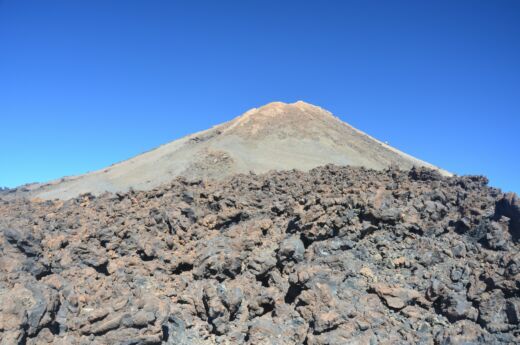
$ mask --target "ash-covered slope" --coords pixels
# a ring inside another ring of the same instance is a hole
[[[339,165],[361,166],[374,169],[384,169],[393,164],[405,170],[415,166],[434,167],[399,151],[355,129],[321,108],[300,101],[293,104],[287,104],[279,102],[271,103],[258,109],[252,109],[236,119],[208,130],[185,137],[128,160],[95,172],[75,177],[66,178],[43,185],[39,184],[25,186],[30,192],[25,196],[47,199],[65,199],[89,192],[98,195],[106,191],[115,192],[123,192],[132,188],[138,190],[148,190],[170,181],[176,177],[221,179],[237,173],[262,173],[272,170],[287,170],[296,169],[306,171],[315,167],[331,163]]]
[[[264,175],[239,175],[226,182],[190,182],[184,178],[152,191],[94,197],[89,194],[72,200],[37,203],[21,200],[0,202],[0,344],[174,344],[179,345],[206,344],[520,344],[520,248],[517,242],[520,231],[520,202],[517,197],[486,186],[484,177],[443,177],[435,171],[423,169],[374,171],[362,168],[326,166],[305,172],[274,172]]]

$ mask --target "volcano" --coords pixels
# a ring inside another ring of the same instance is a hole
[[[196,133],[171,142],[152,150],[106,168],[79,176],[67,177],[46,183],[25,186],[25,193],[32,197],[44,199],[68,199],[86,193],[97,195],[107,192],[125,192],[131,188],[137,190],[149,190],[170,181],[176,177],[183,176],[189,179],[211,179],[220,180],[239,173],[263,173],[273,170],[296,170],[306,171],[319,166],[330,164],[345,166],[359,166],[377,170],[381,170],[393,166],[406,171],[414,167],[426,167],[440,171],[444,176],[449,173],[423,161],[406,154],[356,129],[322,108],[298,100],[294,103],[273,102],[259,108],[253,108],[237,118],[207,130]]]

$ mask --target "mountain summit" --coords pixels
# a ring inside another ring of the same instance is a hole
[[[122,192],[132,188],[138,190],[147,190],[167,182],[178,176],[184,176],[190,179],[206,178],[211,179],[221,179],[237,173],[262,173],[272,170],[307,170],[321,165],[330,164],[358,166],[379,170],[393,165],[403,169],[409,169],[415,166],[423,166],[438,170],[444,174],[448,173],[402,152],[365,134],[342,121],[326,110],[302,101],[293,103],[273,102],[259,108],[255,108],[232,120],[207,130],[184,137],[132,158],[101,170],[74,177],[68,177],[47,183],[25,186],[29,196],[45,199],[67,199],[83,193],[101,194],[106,191],[115,192]]]

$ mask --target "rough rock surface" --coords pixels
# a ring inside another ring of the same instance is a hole
[[[264,175],[238,175],[222,183],[180,179],[152,191],[121,194],[86,195],[67,201],[30,202],[26,200],[0,201],[0,345],[25,344],[307,344],[512,344],[520,342],[520,254],[518,242],[519,206],[517,197],[489,187],[484,177],[442,177],[438,172],[420,168],[408,172],[392,169],[383,171],[327,166],[306,172],[274,172]]]

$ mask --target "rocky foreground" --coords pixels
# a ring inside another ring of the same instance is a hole
[[[520,253],[517,241],[520,236],[520,199],[488,186],[484,177],[443,177],[431,170],[421,169],[406,172],[392,169],[380,172],[358,168],[327,166],[307,172],[275,172],[264,175],[239,175],[224,183],[180,180],[152,191],[100,196],[85,195],[69,201],[0,201],[0,345],[25,344],[367,344],[520,344]]]

